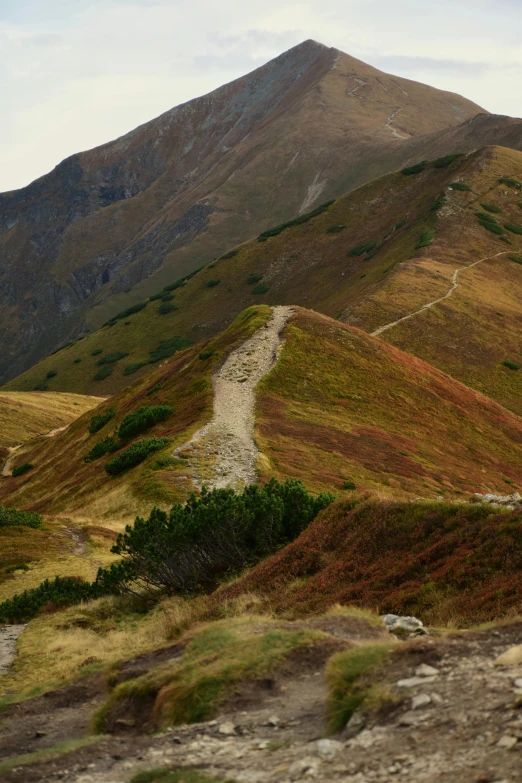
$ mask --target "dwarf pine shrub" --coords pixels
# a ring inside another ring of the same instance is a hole
[[[186,285],[186,279],[184,278],[185,279],[180,279],[164,287],[163,291],[172,291],[177,289]]]
[[[510,177],[503,177],[498,181],[502,184],[506,185],[511,188],[519,189],[522,188],[522,183],[515,179]]]
[[[433,164],[435,168],[444,168],[448,166],[456,160],[464,156],[464,153],[456,153],[454,154],[450,154],[442,157],[435,160]]]
[[[108,436],[103,439],[94,445],[87,455],[83,460],[88,463],[100,458],[108,453],[112,453],[118,449],[118,443],[113,436]]]
[[[408,167],[402,169],[402,174],[406,176],[410,176],[421,172],[425,170],[427,165],[428,161],[422,161],[418,163]]]
[[[150,396],[161,389],[163,385],[162,383],[157,383],[147,391],[146,396]]]
[[[216,287],[222,281],[219,279],[211,279],[207,281],[207,287],[212,288],[212,287]]]
[[[459,191],[471,191],[472,189],[470,186],[462,182],[454,182],[449,185],[449,186],[452,190]]]
[[[256,295],[260,295],[265,293],[269,291],[269,286],[264,283],[260,283],[256,285],[255,285],[251,292],[252,294]]]
[[[103,353],[103,349],[102,348],[98,348],[98,349],[93,350],[91,354],[92,356],[96,356],[101,354]]]
[[[499,207],[495,205],[485,203],[481,203],[480,207],[490,213],[498,214],[502,213],[502,209]]]
[[[307,213],[305,213],[291,220],[276,226],[261,233],[258,237],[258,241],[263,242],[272,237],[278,235],[288,228],[306,223],[313,218],[321,214],[329,208],[335,201],[331,200],[322,204],[313,210]]]
[[[158,307],[158,314],[165,315],[175,311],[179,308],[174,302],[165,301]]]
[[[97,365],[100,366],[107,364],[115,363],[128,356],[130,354],[127,352],[116,351],[108,353],[103,356],[97,361]]]
[[[93,415],[90,420],[89,431],[91,434],[95,434],[100,430],[114,417],[115,413],[115,409],[111,406],[101,413]]]
[[[418,242],[415,247],[415,249],[420,249],[431,245],[435,236],[435,231],[429,230],[422,234]]]
[[[505,360],[502,364],[511,370],[516,371],[520,369],[521,365],[518,363],[509,360]]]
[[[346,225],[342,224],[338,224],[340,225],[333,225],[329,227],[326,229],[326,233],[332,234],[335,233],[339,233],[346,229]]]
[[[48,370],[46,377],[47,379],[51,379],[57,376],[57,371],[55,370],[50,370],[49,372]]]
[[[205,360],[212,357],[215,353],[213,349],[206,349],[200,352],[199,351],[198,358],[201,360]]]
[[[377,247],[377,242],[369,242],[371,243],[361,244],[354,247],[346,254],[350,257],[357,257],[362,255],[371,251]]]
[[[175,353],[192,344],[192,339],[180,336],[174,336],[162,342],[150,352],[149,359],[150,364],[161,361],[174,355]]]
[[[513,233],[520,235],[522,235],[522,226],[515,224],[510,224],[512,223],[508,224],[504,224],[506,229]]]
[[[510,260],[518,264],[522,264],[522,255],[512,254],[507,257],[510,259]]]
[[[29,471],[34,467],[31,463],[25,462],[20,465],[14,468],[12,472],[12,476],[15,477],[22,475]]]
[[[24,526],[34,528],[39,528],[43,521],[43,517],[38,513],[7,508],[0,506],[0,527],[15,526],[13,527]]]
[[[123,375],[126,376],[132,375],[148,364],[148,362],[140,362],[138,363],[133,363],[126,366],[123,371]]]
[[[136,411],[125,416],[118,429],[117,433],[120,438],[127,440],[145,431],[160,422],[168,418],[173,412],[173,408],[168,405],[158,405],[154,406],[143,406]]]
[[[257,283],[262,280],[263,275],[255,274],[251,274],[247,279],[247,281],[246,281],[248,285],[252,285]]]
[[[229,251],[228,251],[222,255],[219,259],[220,260],[224,260],[232,258],[238,255],[239,251],[239,249],[233,249]]]
[[[105,465],[105,471],[110,475],[118,475],[136,466],[145,460],[149,455],[166,447],[169,442],[169,438],[148,438],[137,442],[124,451],[117,455]]]
[[[95,583],[91,584],[84,582],[78,577],[57,577],[53,580],[47,579],[36,588],[27,590],[0,604],[0,622],[7,623],[17,623],[26,622],[35,617],[43,607],[49,604],[58,607],[64,607],[101,596],[101,587]]]

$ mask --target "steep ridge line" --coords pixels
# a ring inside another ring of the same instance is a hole
[[[214,411],[212,420],[195,434],[190,441],[175,450],[174,456],[189,459],[193,481],[200,489],[204,485],[210,488],[223,488],[229,486],[241,486],[256,481],[256,462],[258,451],[254,438],[254,423],[255,389],[260,379],[271,370],[277,360],[282,343],[281,334],[294,309],[287,306],[274,307],[271,320],[231,354],[213,378],[214,398]]]
[[[370,333],[373,336],[378,336],[387,330],[413,317],[418,314],[431,308],[435,305],[451,297],[454,291],[459,287],[458,278],[459,273],[473,267],[482,262],[507,254],[512,251],[502,251],[497,254],[480,259],[467,266],[455,269],[452,278],[452,285],[448,292],[443,296],[424,305],[419,309],[396,320],[380,327],[376,330]]]

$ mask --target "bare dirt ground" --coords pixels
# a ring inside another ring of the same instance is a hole
[[[267,374],[276,362],[281,344],[281,334],[293,311],[291,307],[274,307],[272,319],[251,338],[232,352],[214,378],[214,414],[212,420],[194,435],[190,442],[176,449],[174,454],[189,460],[190,470],[194,482],[200,489],[204,484],[209,488],[220,488],[228,486],[240,487],[256,480],[256,461],[258,453],[254,438],[255,387],[262,377]]]
[[[200,769],[218,778],[241,783],[286,783],[313,780],[323,783],[364,783],[400,781],[415,783],[509,783],[522,780],[522,647],[505,665],[497,665],[498,657],[522,642],[522,621],[491,629],[457,633],[440,638],[426,637],[404,643],[380,676],[395,697],[395,704],[372,718],[356,717],[345,731],[326,740],[324,656],[313,652],[303,659],[295,659],[277,676],[247,684],[229,697],[216,721],[179,726],[155,736],[136,736],[131,727],[121,728],[124,732],[63,756],[2,772],[0,779],[13,783],[128,783],[138,771],[159,767]],[[3,730],[0,740],[0,755],[9,756],[49,745],[72,736],[100,700],[100,675],[96,684],[93,677],[58,693],[10,707],[2,714]],[[350,646],[358,641],[333,619],[325,630],[332,633],[331,655],[334,644]]]
[[[455,291],[459,286],[458,278],[460,273],[465,271],[485,261],[491,260],[505,254],[511,251],[502,251],[497,254],[480,259],[464,267],[457,268],[452,275],[452,285],[445,295],[425,304],[419,309],[396,320],[380,327],[371,333],[372,336],[378,336],[389,329],[417,315],[430,309],[439,303],[451,297]]]

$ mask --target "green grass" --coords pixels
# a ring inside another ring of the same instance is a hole
[[[74,751],[87,746],[96,744],[105,738],[102,736],[90,737],[68,740],[57,744],[51,747],[25,754],[17,756],[0,764],[0,774],[4,773],[16,768],[25,766],[36,763],[49,761],[55,759],[61,759],[68,754]],[[199,781],[194,781],[194,783],[199,783]],[[201,783],[206,783],[206,781],[201,781]]]
[[[326,673],[328,689],[328,698],[327,709],[329,722],[328,726],[330,733],[339,732],[344,728],[356,710],[364,706],[373,696],[370,678],[372,672],[386,664],[390,656],[391,646],[386,644],[375,644],[359,647],[334,655],[328,663]]]

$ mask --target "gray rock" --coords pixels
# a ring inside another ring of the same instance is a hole
[[[434,682],[436,679],[436,677],[412,677],[397,681],[396,686],[400,689],[406,689],[424,685]]]
[[[219,725],[218,729],[218,733],[229,736],[236,734],[236,729],[235,725],[231,722],[226,722]]]
[[[517,738],[509,735],[503,735],[497,743],[497,747],[507,749],[509,749],[513,747],[517,744],[518,740]]]
[[[400,616],[392,614],[386,614],[381,618],[391,633],[404,633],[416,635],[423,635],[427,633],[422,622],[417,618],[409,616]]]
[[[320,739],[315,742],[315,747],[318,754],[321,758],[328,760],[332,760],[340,750],[344,747],[343,743],[336,740],[328,739]]]
[[[430,677],[439,675],[439,671],[435,668],[429,665],[425,664],[421,664],[416,668],[415,672],[416,676],[425,677]]]
[[[293,762],[289,768],[288,773],[291,780],[298,780],[304,775],[313,777],[318,774],[320,764],[320,760],[315,757],[306,757]]]
[[[422,693],[413,697],[412,702],[412,709],[415,710],[428,705],[432,703],[432,698],[428,694]]]

